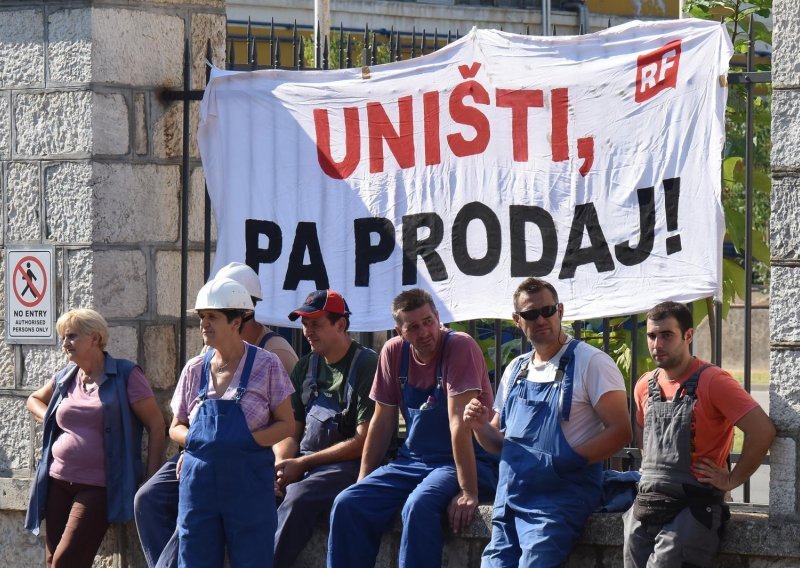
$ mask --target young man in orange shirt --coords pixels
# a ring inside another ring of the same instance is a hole
[[[675,302],[662,302],[647,313],[648,349],[658,368],[642,376],[634,388],[636,407],[636,439],[643,452],[642,476],[635,504],[625,515],[624,563],[626,568],[643,568],[647,566],[711,566],[718,550],[721,530],[728,516],[724,495],[746,481],[758,467],[775,437],[775,429],[771,421],[755,400],[726,371],[693,357],[690,350],[694,330],[691,311],[685,306]],[[734,425],[742,430],[745,436],[740,459],[729,472],[726,461],[732,445]]]

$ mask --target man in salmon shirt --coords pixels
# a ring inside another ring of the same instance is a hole
[[[647,313],[648,349],[658,369],[642,376],[634,388],[636,407],[636,439],[643,453],[639,491],[634,505],[625,515],[624,563],[626,568],[643,568],[647,566],[711,566],[718,550],[722,529],[729,514],[724,501],[725,494],[745,482],[759,466],[775,436],[775,426],[758,404],[729,373],[692,356],[690,349],[694,331],[691,311],[685,306],[675,302],[662,302]],[[744,432],[744,441],[740,459],[730,472],[725,462],[732,446],[734,425]]]

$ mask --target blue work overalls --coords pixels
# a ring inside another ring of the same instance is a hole
[[[176,476],[176,466],[179,456],[176,454],[162,465],[160,469],[137,490],[134,511],[136,524],[144,556],[149,568],[178,568],[178,541],[177,520],[179,481]],[[264,349],[268,341],[279,334],[269,330],[258,343],[259,348]]]
[[[274,555],[275,565],[280,568],[292,566],[310,539],[320,516],[329,513],[336,495],[357,481],[361,461],[357,459],[320,465],[306,472],[303,478],[286,486],[285,496],[278,509],[278,525],[275,537]],[[304,435],[300,443],[300,455],[306,455],[323,450],[354,436],[356,424],[355,384],[359,367],[365,356],[375,352],[357,344],[345,378],[344,392],[345,409],[340,408],[339,397],[319,392],[317,381],[319,376],[320,356],[313,352],[309,360],[301,398],[306,409],[306,422]]]
[[[271,448],[261,446],[254,440],[239,403],[247,388],[253,364],[258,348],[248,344],[240,382],[233,400],[207,399],[210,362],[215,350],[207,351],[203,364],[199,398],[200,405],[189,429],[181,472],[178,520],[179,550],[179,566],[187,568],[220,568],[223,564],[226,544],[232,568],[272,567],[273,541],[277,522],[274,495],[274,456]]]
[[[407,437],[395,461],[379,468],[360,482],[341,493],[334,503],[331,519],[328,553],[328,568],[374,567],[382,535],[394,519],[398,509],[402,507],[402,529],[399,560],[400,568],[437,568],[441,566],[444,529],[448,504],[459,492],[456,468],[453,456],[446,391],[443,382],[442,362],[449,332],[443,338],[435,385],[431,389],[421,390],[407,384],[411,344],[403,342],[399,378],[403,402],[401,406],[407,427]],[[497,475],[493,459],[482,450],[476,450],[478,483],[482,496],[494,490]]]
[[[567,442],[561,427],[561,420],[568,420],[570,414],[575,365],[573,353],[579,342],[573,339],[560,359],[555,381],[547,383],[539,383],[526,380],[531,354],[519,360],[517,369],[511,376],[511,384],[501,414],[501,429],[505,435],[500,461],[500,476],[493,513],[491,541],[483,553],[482,567],[526,567],[547,568],[563,565],[581,533],[587,517],[600,505],[602,492],[602,464],[587,465],[586,459],[576,453]]]
[[[345,409],[341,408],[337,397],[331,396],[327,393],[320,393],[317,382],[319,375],[320,356],[315,353],[311,354],[306,375],[304,379],[301,399],[305,407],[306,415],[306,423],[303,437],[300,443],[300,454],[305,455],[322,450],[353,436],[355,432],[348,432],[348,426],[344,422],[348,420],[355,422],[349,415],[354,409],[351,405],[354,391],[358,368],[365,355],[374,352],[359,345],[355,350],[345,379],[344,392]],[[353,431],[356,425],[352,424]]]

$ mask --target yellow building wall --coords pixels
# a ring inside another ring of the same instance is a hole
[[[680,9],[680,0],[586,0],[586,5],[591,13],[599,13],[604,14],[637,17],[678,18]]]

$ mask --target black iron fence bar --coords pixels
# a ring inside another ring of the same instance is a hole
[[[722,303],[719,301],[713,301],[713,312],[709,312],[708,316],[710,329],[711,329],[711,358],[710,362],[717,366],[721,366],[722,350],[721,332],[722,320]]]
[[[752,332],[751,328],[752,306],[752,237],[753,215],[753,190],[752,186],[753,170],[753,82],[745,82],[746,98],[745,170],[745,290],[744,301],[745,307],[744,344],[744,387],[749,393],[751,385],[751,340]],[[749,44],[753,45],[754,39],[753,17],[751,14],[749,25]],[[752,72],[753,62],[753,49],[747,53],[747,72]],[[749,487],[745,486],[745,492],[748,493]]]
[[[745,170],[745,293],[744,302],[745,306],[744,317],[744,388],[749,393],[751,389],[751,369],[752,359],[751,346],[752,332],[751,328],[752,320],[752,278],[753,274],[752,251],[753,201],[753,190],[752,186],[753,168],[753,82],[745,82],[746,98]],[[751,47],[754,43],[754,19],[751,13],[748,29],[748,40]],[[743,502],[750,502],[750,481],[748,478],[743,485]],[[753,72],[753,49],[748,49],[746,72]]]
[[[256,69],[257,59],[257,47],[254,36],[252,32],[252,24],[248,19],[247,32],[247,63],[252,69]]]
[[[296,66],[297,70],[301,71],[305,69],[304,60],[304,39],[302,35],[299,35],[298,38],[297,49],[294,53],[294,57],[296,62]]]
[[[639,344],[638,339],[639,333],[638,314],[632,314],[630,317],[631,333],[631,356],[629,380],[629,395],[628,399],[629,405],[629,413],[631,421],[632,432],[634,432],[634,439],[631,444],[635,446],[637,442],[635,434],[637,425],[636,418],[636,406],[633,391],[636,381],[639,375],[638,370],[638,360]]]
[[[160,97],[162,100],[170,102],[175,101],[201,101],[205,90],[191,90],[187,89],[181,90],[166,90],[166,89],[160,92]]]
[[[295,25],[292,30],[292,37],[291,41],[292,51],[292,57],[295,57],[297,52],[298,34],[297,26],[295,21]],[[276,40],[278,45],[280,45],[281,39],[279,36]],[[295,63],[296,65],[296,60]]]
[[[497,389],[500,384],[500,380],[502,376],[502,364],[503,360],[502,353],[502,345],[503,327],[502,320],[498,319],[494,319],[494,340],[495,344],[494,359],[493,392],[497,393]]]
[[[190,147],[189,143],[190,137],[190,97],[191,64],[190,51],[190,42],[188,38],[184,42],[183,80],[183,120],[182,125],[183,131],[182,150],[183,154],[181,176],[181,266],[180,280],[181,284],[180,307],[180,341],[179,356],[176,362],[176,376],[180,374],[180,370],[186,358],[187,301],[188,291],[189,199],[190,179]]]
[[[280,63],[281,51],[281,43],[277,40],[274,44],[274,55],[273,60],[271,63],[271,68],[278,68]]]
[[[229,26],[247,26],[249,24],[254,28],[266,28],[272,26],[288,30],[296,29],[299,31],[304,31],[309,33],[309,35],[313,35],[314,25],[291,23],[255,22],[247,20],[229,20],[227,22]],[[413,36],[415,32],[402,31],[394,30],[392,26],[390,29],[382,28],[370,29],[371,32],[379,36],[391,37],[392,33],[401,36]],[[340,33],[360,33],[364,31],[362,28],[350,27],[345,27],[341,23],[339,29]],[[247,39],[248,35],[239,33],[228,33],[228,39]],[[460,37],[458,29],[455,33],[456,38]]]
[[[341,68],[342,62],[345,61],[344,54],[344,31],[343,26],[340,22],[339,30],[338,53],[338,58],[339,62]],[[349,33],[348,35],[348,41],[349,39]]]
[[[771,83],[771,71],[752,71],[748,68],[747,72],[732,72],[728,74],[727,79],[729,84],[743,84],[766,83]],[[753,65],[751,60],[749,65]]]
[[[211,243],[211,203],[204,175],[204,243]],[[211,254],[210,247],[204,245],[203,256],[203,269],[204,281],[207,281],[210,275],[211,259]],[[208,39],[206,53],[206,61],[211,62],[213,59],[212,42]],[[206,65],[206,73],[205,78],[206,86],[210,81],[211,67]]]
[[[298,48],[297,42],[307,42],[311,39],[301,33],[294,37],[265,37],[239,35],[239,39],[245,43],[246,61],[241,64],[237,58],[236,36],[232,35],[227,43],[228,55],[228,68],[236,70],[250,70],[270,68],[296,69],[305,67],[304,52]],[[363,65],[376,65],[379,61],[379,47],[384,44],[388,50],[389,62],[403,60],[403,50],[412,52],[411,58],[416,57],[417,44],[412,35],[412,43],[403,43],[398,35],[390,36],[386,42],[379,41],[378,34],[370,31],[362,53]],[[419,44],[419,50],[424,54],[442,47],[436,30],[432,39],[424,32]],[[292,43],[293,56],[291,65],[280,65],[280,45]],[[258,52],[258,44],[269,44],[270,52],[273,56],[268,64],[259,64],[256,59]],[[328,57],[322,57],[319,64],[313,66],[317,69],[332,69],[330,58],[330,43],[327,37],[322,42],[323,47],[327,42]],[[340,55],[338,68],[352,67],[352,60],[348,58],[345,64],[340,54],[343,50],[341,40],[339,48]],[[452,41],[452,32],[448,32],[448,37],[443,40],[446,46]],[[352,35],[348,34],[346,42],[350,43]],[[318,48],[314,51],[319,52]]]
[[[377,37],[373,32],[371,40],[370,59],[370,65],[378,65],[378,48]]]

